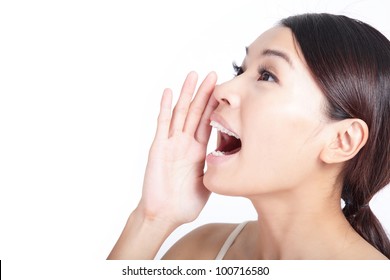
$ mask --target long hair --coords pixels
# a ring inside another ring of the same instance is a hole
[[[291,29],[296,42],[300,47],[314,78],[321,89],[327,101],[326,112],[329,118],[333,120],[341,120],[349,118],[359,118],[367,123],[369,130],[369,136],[366,144],[355,157],[345,163],[341,176],[343,184],[341,197],[345,202],[343,213],[353,228],[366,240],[390,259],[390,241],[379,221],[369,207],[369,202],[373,196],[390,182],[390,41],[378,31],[366,23],[344,16],[325,14],[304,14],[286,18],[281,21],[281,25]]]

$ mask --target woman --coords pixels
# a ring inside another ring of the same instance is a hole
[[[390,181],[389,163],[390,151],[390,42],[380,33],[366,24],[346,17],[326,14],[304,14],[282,20],[280,24],[265,32],[246,49],[247,53],[241,66],[234,66],[238,76],[216,87],[216,73],[209,73],[191,101],[197,81],[196,73],[190,73],[184,84],[178,101],[171,115],[172,92],[167,88],[163,94],[155,139],[151,148],[145,175],[142,197],[138,206],[131,215],[108,259],[152,259],[167,236],[181,224],[193,221],[205,205],[211,192],[227,195],[248,197],[258,213],[258,220],[238,225],[226,224],[212,224],[203,226],[189,233],[175,244],[163,258],[171,259],[390,259],[390,242],[369,206],[370,199]],[[206,156],[206,148],[212,126],[218,130],[217,150]],[[341,198],[345,203],[345,208],[340,206]],[[208,168],[204,174],[205,160]]]

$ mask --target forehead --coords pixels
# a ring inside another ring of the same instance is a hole
[[[270,49],[286,53],[291,60],[295,64],[304,62],[303,55],[301,54],[299,46],[295,42],[293,33],[289,28],[281,26],[276,26],[266,31],[259,36],[247,49],[247,55],[251,57],[255,58],[261,54],[265,50]]]

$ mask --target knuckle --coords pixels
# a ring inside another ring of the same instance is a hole
[[[186,114],[187,112],[187,108],[182,106],[176,106],[174,109],[174,113],[177,114]]]
[[[203,113],[203,108],[202,108],[198,106],[193,106],[191,109],[191,113],[197,116],[201,116]]]

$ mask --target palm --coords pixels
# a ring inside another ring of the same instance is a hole
[[[156,136],[150,150],[145,176],[143,194],[141,202],[146,211],[151,215],[170,220],[176,223],[182,223],[191,221],[197,217],[207,201],[210,192],[203,185],[204,166],[207,144],[210,134],[209,117],[216,105],[216,100],[210,97],[215,85],[216,78],[214,74],[208,76],[200,87],[196,96],[191,103],[191,99],[196,83],[196,74],[190,74],[184,84],[180,97],[171,116],[171,92],[167,89],[163,95]]]

